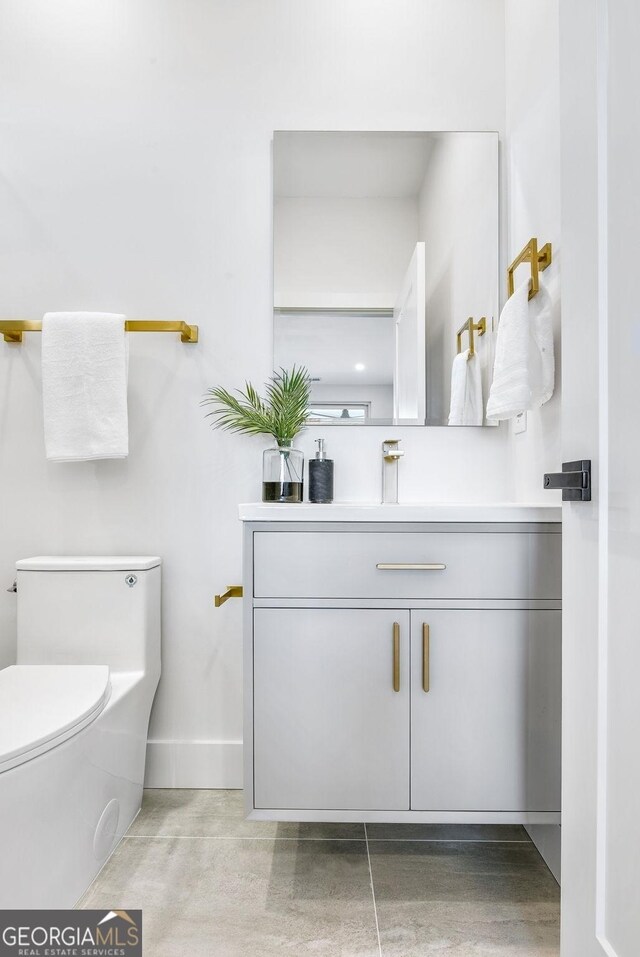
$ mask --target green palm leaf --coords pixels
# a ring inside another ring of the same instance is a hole
[[[246,381],[244,390],[236,390],[232,393],[222,387],[211,387],[201,404],[215,406],[206,416],[213,418],[212,427],[243,434],[271,434],[279,443],[292,441],[307,423],[311,381],[308,371],[303,367],[294,367],[290,370],[282,369],[273,375],[266,385],[266,398],[262,398],[251,384]]]

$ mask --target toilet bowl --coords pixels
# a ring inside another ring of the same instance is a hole
[[[12,666],[0,671],[0,773],[22,764],[55,747],[87,726],[100,714],[109,699],[111,690],[109,668],[103,665],[89,666],[30,665],[26,666]]]
[[[91,882],[137,814],[141,805],[149,715],[160,673],[160,558],[47,558],[23,560],[17,564],[18,626],[17,664],[0,672],[0,908],[56,908],[73,906]]]

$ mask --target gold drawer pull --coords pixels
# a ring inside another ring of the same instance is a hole
[[[428,693],[430,689],[430,627],[428,623],[423,623],[423,664],[422,683],[424,692]]]
[[[380,570],[425,570],[429,571],[434,570],[444,570],[447,566],[443,563],[377,563],[376,568]]]
[[[398,622],[394,622],[393,627],[393,688],[394,692],[399,692],[400,688],[400,626]]]

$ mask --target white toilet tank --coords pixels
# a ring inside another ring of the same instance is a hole
[[[160,636],[161,558],[138,556],[112,557],[46,557],[28,558],[17,562],[17,664],[106,664],[113,671],[143,671],[152,676],[160,677]]]

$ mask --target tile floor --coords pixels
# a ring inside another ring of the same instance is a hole
[[[559,887],[521,827],[472,826],[252,823],[243,820],[241,791],[148,790],[139,817],[78,906],[88,908],[143,908],[144,953],[149,957],[394,957],[557,957],[559,950]]]

